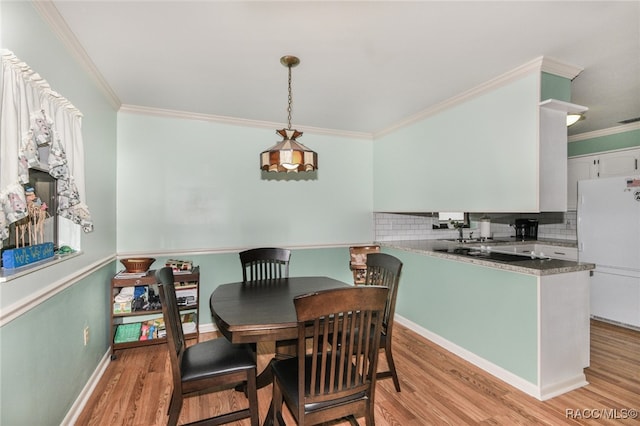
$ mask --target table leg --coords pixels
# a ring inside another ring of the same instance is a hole
[[[259,375],[257,379],[258,385],[258,389],[273,383],[271,364],[279,360],[290,358],[296,355],[297,340],[287,340],[285,341],[277,341],[275,346],[275,356],[270,361],[268,366]],[[273,426],[273,404],[270,403],[269,409],[263,424],[263,426]]]
[[[270,385],[273,381],[271,365],[274,361],[290,358],[295,356],[296,350],[296,340],[288,340],[286,341],[280,341],[276,342],[275,349],[275,354],[274,358],[270,361],[266,368],[258,375],[257,380],[257,386],[259,389],[266,386]]]

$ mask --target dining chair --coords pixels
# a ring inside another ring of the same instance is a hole
[[[284,402],[299,425],[316,424],[345,417],[365,417],[366,425],[374,425],[374,411],[376,372],[379,352],[378,348],[388,288],[381,286],[353,286],[342,288],[320,291],[295,297],[293,301],[296,310],[298,337],[296,357],[276,361],[272,363],[273,381],[273,424],[284,425],[282,406]],[[354,331],[364,329],[364,333]]]
[[[349,267],[352,270],[355,284],[364,283],[365,281],[367,255],[371,253],[376,253],[380,252],[380,245],[368,245],[364,246],[353,246],[349,247],[350,257]]]
[[[372,253],[367,255],[367,265],[365,280],[362,285],[384,286],[389,288],[388,297],[386,303],[381,336],[380,341],[380,348],[384,349],[389,370],[376,373],[379,379],[384,378],[392,377],[396,391],[400,392],[400,385],[393,357],[392,348],[392,336],[397,295],[401,272],[403,264],[399,259],[391,255],[384,253]]]
[[[254,248],[239,253],[243,271],[243,282],[280,278],[288,278],[289,274],[289,262],[291,254],[291,250],[280,248]]]
[[[259,426],[259,420],[256,380],[256,361],[255,354],[249,345],[236,345],[223,338],[208,340],[186,347],[175,290],[173,273],[171,267],[163,267],[156,272],[163,315],[167,337],[173,381],[173,390],[168,412],[167,426],[176,426],[182,407],[184,397],[192,396],[207,392],[214,392],[240,385],[245,387],[248,400],[248,408],[218,415],[209,419],[199,421],[211,425],[218,425],[232,422],[240,419],[249,418],[252,426]]]

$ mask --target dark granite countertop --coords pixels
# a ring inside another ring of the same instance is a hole
[[[444,240],[406,240],[377,242],[380,246],[398,249],[445,259],[463,262],[521,273],[540,276],[591,270],[595,268],[594,264],[555,259],[542,259],[538,258],[524,260],[513,263],[454,253],[452,249],[459,247],[470,247],[477,248],[490,246],[492,250],[499,250],[500,246],[526,245],[535,244],[555,245],[561,247],[576,247],[576,243],[572,241],[546,239],[525,241],[516,241],[512,239],[504,239],[462,244],[457,242]]]

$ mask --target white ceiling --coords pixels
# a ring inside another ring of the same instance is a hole
[[[311,127],[375,135],[407,118],[542,56],[583,68],[572,84],[572,102],[589,107],[587,118],[570,128],[570,135],[619,126],[619,121],[640,116],[640,1],[335,1],[209,1],[51,0],[121,104],[285,124],[287,119],[287,69],[280,64],[280,57],[286,54],[298,56],[302,63],[293,70],[293,126],[302,129]]]

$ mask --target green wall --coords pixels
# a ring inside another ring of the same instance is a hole
[[[105,353],[108,332],[105,323],[108,313],[105,301],[106,289],[114,270],[111,265],[102,269],[35,307],[15,320],[0,328],[0,346],[1,372],[0,393],[1,403],[0,424],[9,426],[28,425],[59,425]],[[90,327],[89,345],[84,346],[83,329],[86,325]]]
[[[538,187],[538,109],[540,94],[540,72],[531,72],[516,80],[379,138],[374,141],[374,211],[428,212],[433,211],[477,211],[481,212],[536,211]]]
[[[73,258],[7,282],[0,283],[0,315],[2,319],[0,330],[0,424],[9,426],[32,425],[59,425],[94,371],[108,348],[107,330],[108,282],[115,270],[116,226],[116,112],[83,68],[66,49],[29,1],[1,1],[0,6],[0,36],[2,47],[10,50],[48,81],[52,89],[60,93],[84,114],[82,126],[85,152],[86,198],[95,226],[94,232],[82,235],[82,255]],[[27,305],[36,294],[54,291],[45,301],[31,308]],[[23,307],[27,310],[15,319],[6,316],[8,311]],[[85,347],[83,341],[83,328],[90,327],[90,343]],[[64,288],[61,292],[55,294],[55,289]]]
[[[566,102],[571,102],[571,80],[566,78],[544,72],[541,72],[541,93],[540,100],[543,101],[549,99],[554,99]]]
[[[402,278],[398,293],[396,311],[399,315],[494,364],[501,367],[534,384],[538,384],[537,341],[537,277],[427,256],[410,252],[385,248],[384,252],[394,255],[403,261]]]
[[[568,143],[568,157],[592,154],[605,151],[629,148],[640,147],[640,129],[637,129],[609,135],[590,138]]]
[[[285,175],[263,172],[259,169],[259,154],[277,141],[274,130],[238,126],[204,121],[152,116],[121,112],[118,116],[118,252],[143,252],[151,250],[204,250],[253,246],[295,246],[370,242],[373,237],[372,198],[372,146],[370,140],[305,133],[301,142],[318,153],[319,168],[317,172]]]

